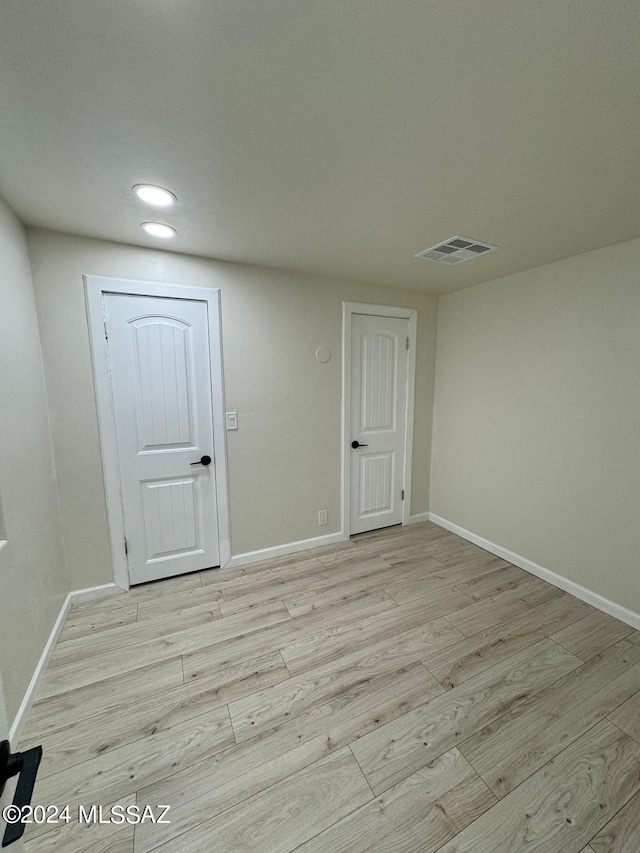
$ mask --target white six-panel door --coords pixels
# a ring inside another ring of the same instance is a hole
[[[357,533],[401,523],[406,406],[408,319],[353,314],[352,318],[351,339],[351,442],[357,442],[360,446],[351,449],[351,506],[350,533]]]
[[[105,293],[104,304],[130,580],[134,584],[219,565],[219,554],[207,303],[201,301]]]

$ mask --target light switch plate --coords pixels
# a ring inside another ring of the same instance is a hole
[[[232,430],[238,430],[238,425],[237,412],[226,412],[226,427],[227,431]]]

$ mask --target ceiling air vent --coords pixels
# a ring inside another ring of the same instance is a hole
[[[414,257],[426,259],[449,265],[455,265],[471,260],[496,249],[498,247],[488,244],[458,236],[456,236],[416,254]]]

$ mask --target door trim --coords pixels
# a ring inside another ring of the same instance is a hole
[[[104,294],[109,293],[202,301],[207,303],[210,347],[210,370],[212,391],[215,464],[220,558],[221,568],[231,559],[229,496],[226,442],[220,289],[157,283],[89,275],[84,278],[91,353],[92,358],[103,472],[114,580],[120,588],[127,590],[130,585],[128,563],[124,545],[125,531],[117,448],[115,416],[112,395],[107,343],[105,333]]]
[[[351,534],[350,496],[351,490],[350,457],[351,415],[351,337],[352,316],[360,314],[372,316],[388,317],[408,320],[410,344],[407,362],[407,374],[403,474],[405,497],[402,508],[402,524],[408,524],[410,519],[413,446],[417,327],[417,309],[366,303],[343,302],[342,325],[342,424],[341,437],[342,441],[341,462],[342,473],[341,488],[342,534],[348,538]]]

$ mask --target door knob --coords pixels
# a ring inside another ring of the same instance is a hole
[[[206,466],[210,465],[212,461],[211,457],[207,455],[203,455],[199,461],[191,463],[192,467],[194,465],[201,465],[199,464]]]
[[[351,444],[352,449],[356,449],[359,447],[368,447],[368,444],[360,444],[357,440],[353,440]]]

